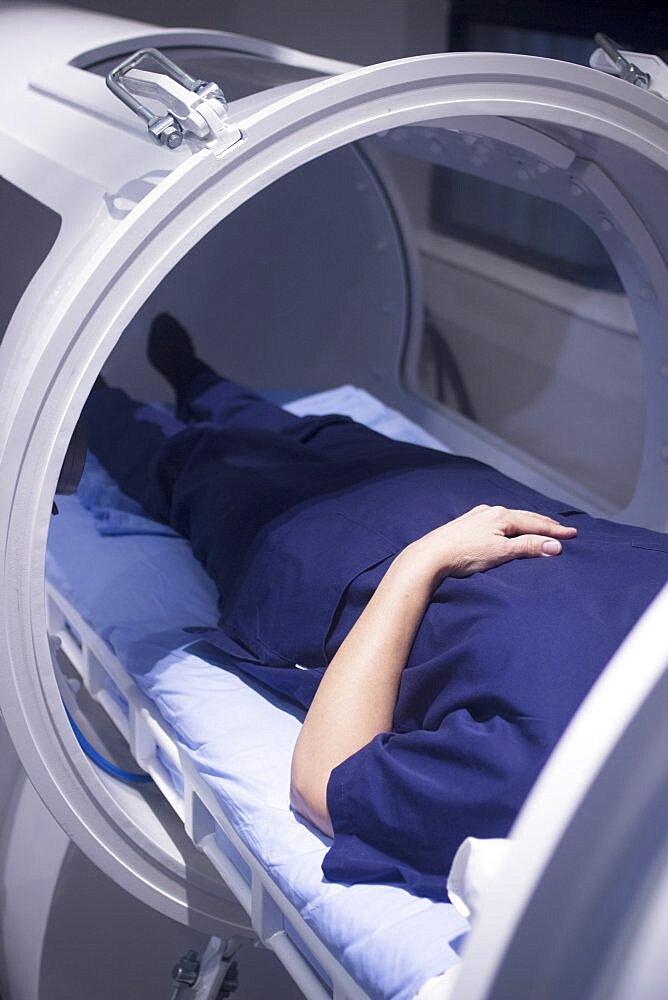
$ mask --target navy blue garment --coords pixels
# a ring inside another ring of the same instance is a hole
[[[446,899],[445,879],[456,848],[466,836],[504,837],[547,757],[581,700],[634,623],[668,578],[668,537],[596,518],[531,490],[477,461],[387,439],[342,416],[296,418],[233,383],[205,374],[192,392],[189,416],[198,422],[188,426],[109,388],[95,389],[86,407],[90,447],[122,487],[154,517],[186,536],[219,589],[221,627],[209,638],[255,678],[307,708],[325,667],[367,603],[396,553],[413,540],[482,502],[539,511],[579,528],[558,558],[517,560],[464,579],[446,579],[436,590],[419,629],[401,680],[392,733],[382,734],[333,770],[328,787],[328,804],[335,836],[322,869],[331,880],[395,882],[435,899]]]

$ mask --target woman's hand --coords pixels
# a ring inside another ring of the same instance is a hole
[[[407,547],[399,557],[414,567],[416,571],[427,574],[435,587],[447,576],[462,578],[480,572],[517,558],[550,557],[561,553],[561,541],[573,538],[577,533],[575,528],[562,525],[550,517],[533,512],[483,504],[434,530]]]

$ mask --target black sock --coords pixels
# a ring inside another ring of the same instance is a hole
[[[151,363],[167,380],[175,390],[178,403],[187,397],[189,388],[197,375],[209,370],[208,366],[197,357],[190,336],[177,320],[168,313],[161,313],[152,321],[147,346],[147,354]]]

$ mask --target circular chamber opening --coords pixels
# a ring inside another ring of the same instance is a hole
[[[518,162],[518,145],[465,124],[442,130],[432,124],[400,127],[310,161],[261,190],[212,228],[202,224],[200,238],[180,260],[174,250],[171,268],[147,297],[134,285],[132,302],[141,304],[103,368],[104,378],[143,402],[171,402],[167,385],[145,360],[146,337],[153,318],[167,311],[184,325],[207,364],[280,402],[352,382],[406,413],[446,444],[460,451],[462,426],[471,441],[480,428],[487,462],[494,451],[501,466],[509,453],[547,487],[550,469],[559,483],[570,482],[574,494],[595,496],[599,509],[621,507],[632,494],[639,470],[645,390],[634,321],[619,289],[590,238],[567,274],[557,271],[580,236],[564,232],[538,254],[535,198],[554,206],[578,198],[578,215],[600,238],[614,262],[636,310],[655,307],[656,273],[638,251],[644,233],[627,228],[624,204],[611,204],[592,176],[525,151]],[[145,606],[133,598],[122,558],[103,579],[95,555],[65,533],[71,510],[88,518],[87,538],[108,548],[133,532],[112,529],[99,495],[82,506],[81,494],[58,501],[62,512],[53,518],[47,550],[47,615],[49,632],[62,634],[58,658],[66,655],[64,691],[74,692],[80,680],[69,669],[79,653],[93,694],[115,724],[127,710],[127,690],[103,661],[105,644],[112,652],[138,650],[136,629],[147,621]],[[143,596],[182,628],[204,628],[215,623],[217,595],[195,561],[190,595],[210,601],[206,615],[191,607],[169,610],[169,569],[138,579]],[[466,193],[457,187],[460,172],[512,191],[526,184],[541,192],[528,196],[526,221],[509,234],[503,220],[518,213],[490,191],[480,212],[462,208]],[[146,844],[153,835],[153,819],[146,821],[145,795],[119,792],[110,777],[100,780],[108,798]],[[92,641],[82,629],[83,606],[65,575],[73,572],[94,615],[111,612]],[[135,528],[135,536],[154,537],[141,509],[122,507],[116,527]],[[168,748],[138,749],[139,764],[157,760],[166,784],[175,777]],[[578,154],[586,150],[589,137],[553,130],[553,141]],[[492,217],[494,238],[527,236],[523,259],[489,240]],[[575,280],[588,253],[597,257],[587,282]],[[103,325],[107,343],[114,337],[110,308]],[[121,624],[114,601],[124,603],[130,618]],[[164,533],[167,544],[185,550],[187,543]],[[133,663],[143,680],[152,668]],[[450,171],[446,194],[440,187],[444,170]],[[92,566],[96,571],[96,585],[86,582]],[[114,761],[131,771],[129,758]],[[35,582],[26,588],[38,600]]]
[[[171,316],[188,334],[198,355],[218,372],[280,403],[353,384],[408,411],[422,396],[422,414],[437,412],[444,422],[432,425],[447,446],[448,415],[463,418],[500,438],[499,461],[503,461],[503,441],[565,479],[618,508],[632,496],[642,456],[645,396],[642,356],[636,325],[617,272],[592,227],[568,207],[568,199],[590,202],[585,216],[601,220],[600,231],[610,233],[595,191],[575,182],[573,172],[548,168],[513,145],[470,132],[417,126],[389,132],[326,154],[276,180],[212,229],[172,268],[132,319],[103,368],[104,379],[140,402],[174,408],[174,390],[147,357],[148,334],[157,317]],[[62,513],[52,521],[47,560],[50,630],[61,638],[58,658],[69,694],[79,691],[84,629],[91,624],[116,656],[132,660],[142,633],[177,630],[215,628],[218,594],[185,545],[119,490],[91,456],[77,497],[56,500]],[[122,675],[114,679],[113,661],[87,654],[85,683],[127,737],[128,700]],[[134,766],[116,737],[105,737],[115,766],[131,772]],[[134,668],[140,691],[154,693],[149,659]],[[190,575],[189,591],[172,600],[165,581]],[[552,200],[522,189],[533,178]],[[179,784],[163,759],[164,786]],[[164,319],[157,322],[154,338],[171,331]],[[172,789],[167,796],[179,812],[179,794]],[[133,558],[136,548],[157,554]],[[105,563],[113,545],[119,554]]]

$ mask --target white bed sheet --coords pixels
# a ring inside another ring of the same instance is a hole
[[[325,881],[320,867],[329,842],[296,816],[289,808],[289,767],[293,748],[301,722],[297,710],[249,683],[223,664],[220,656],[183,628],[216,626],[216,589],[182,538],[136,534],[105,538],[96,530],[94,518],[75,497],[59,499],[60,516],[52,518],[47,557],[47,576],[110,647],[174,731],[181,746],[209,786],[237,832],[326,946],[373,1000],[410,1000],[427,979],[454,965],[468,925],[450,904],[418,898],[398,886],[342,885]],[[296,402],[287,407],[297,414],[343,412],[389,435],[435,447],[443,446],[420,429],[361,390],[346,386]]]

